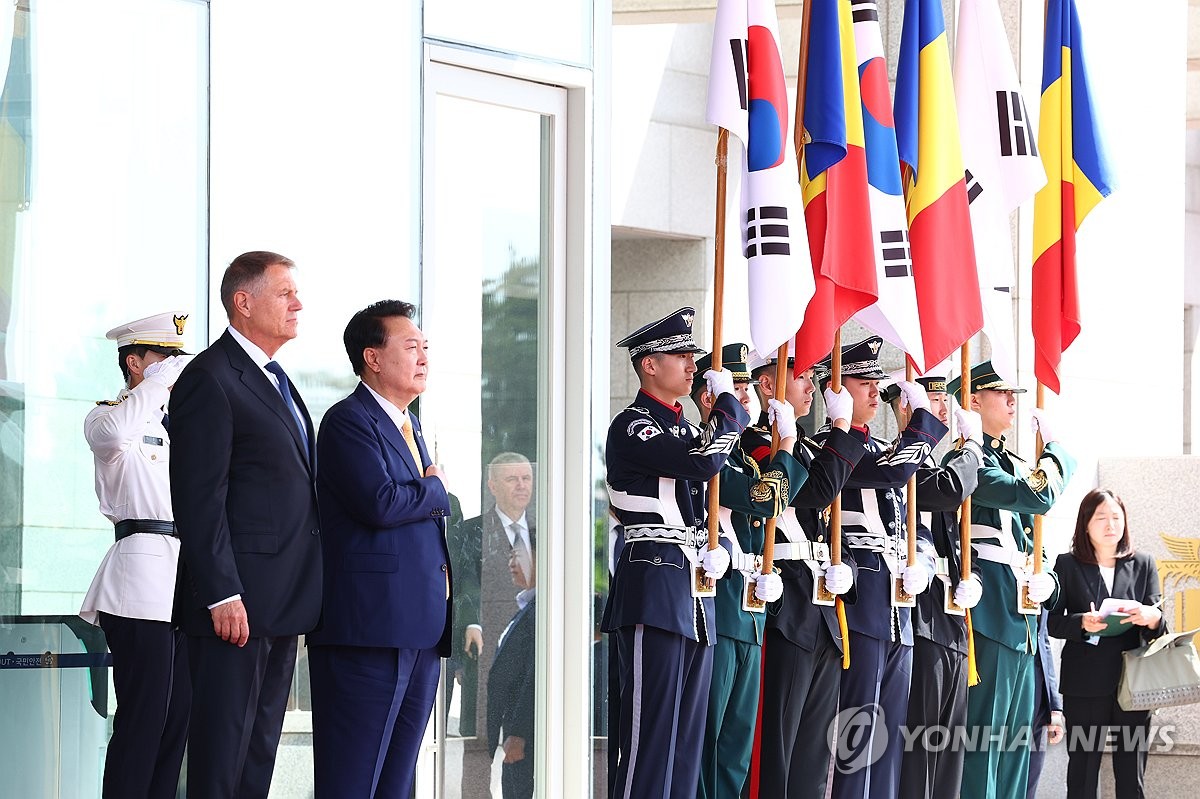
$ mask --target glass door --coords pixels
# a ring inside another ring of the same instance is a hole
[[[553,443],[554,365],[562,350],[553,346],[555,290],[565,270],[564,202],[566,90],[431,61],[425,73],[424,208],[421,323],[430,343],[431,378],[420,409],[428,445],[449,476],[451,490],[458,502],[448,532],[454,588],[453,658],[445,662],[442,687],[420,767],[415,795],[468,799],[502,796],[501,784],[532,785],[539,774],[538,720],[539,650],[547,649],[538,632],[538,577],[548,573],[538,550],[552,551]]]

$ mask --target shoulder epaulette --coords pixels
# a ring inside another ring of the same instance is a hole
[[[123,400],[101,400],[94,403],[98,406],[118,406]]]
[[[824,445],[805,434],[800,434],[800,441],[811,450],[818,451],[823,448]]]

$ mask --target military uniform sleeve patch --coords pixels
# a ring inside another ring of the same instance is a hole
[[[644,441],[662,433],[662,432],[651,418],[636,418],[627,425],[627,434],[631,437],[637,437]]]
[[[643,441],[647,441],[663,432],[653,425],[646,425],[635,434]]]

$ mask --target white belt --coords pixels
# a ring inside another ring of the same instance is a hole
[[[1025,571],[1028,563],[1028,556],[1017,550],[984,543],[972,543],[972,549],[978,559],[1008,565],[1015,573]]]
[[[948,558],[942,557],[935,558],[935,575],[940,576],[949,576],[950,572]]]
[[[628,527],[624,528],[624,538],[627,543],[632,542],[645,541],[680,545],[681,547],[694,549],[699,547],[702,543],[707,544],[707,531],[699,531],[694,528],[683,528],[671,526],[643,526]]]
[[[829,561],[830,552],[828,544],[822,543],[817,543],[805,540],[797,542],[777,543],[774,549],[774,559],[779,561],[800,560],[822,562]]]
[[[761,569],[761,556],[750,553],[737,552],[730,555],[730,568],[747,574],[751,574]]]

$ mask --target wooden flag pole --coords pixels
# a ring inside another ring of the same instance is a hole
[[[916,472],[907,481],[906,494],[907,508],[907,533],[906,537],[907,549],[907,566],[916,563],[917,551],[917,485]],[[911,361],[906,357],[905,380],[911,383],[914,378],[914,371]],[[909,411],[911,420],[912,407]]]
[[[972,573],[971,524],[972,503],[971,496],[967,495],[962,502],[959,513],[960,535],[960,554],[961,566],[960,579],[967,580]],[[970,357],[970,340],[963,343],[960,353],[960,383],[962,399],[962,408],[970,411],[973,399]],[[966,609],[964,613],[967,635],[967,665],[968,687],[978,685],[980,681],[975,650],[971,609]]]
[[[785,342],[778,350],[774,381],[774,399],[782,400],[786,399],[787,369],[789,346],[790,342]],[[773,568],[775,533],[777,525],[777,517],[772,517],[766,520],[764,536],[761,573],[766,574],[770,573]],[[771,456],[772,460],[779,449],[781,439],[779,432],[778,421],[772,425]],[[787,497],[781,497],[785,502]]]
[[[972,574],[971,527],[971,517],[972,507],[971,496],[967,495],[964,499],[960,509],[961,579],[966,579]],[[971,410],[973,395],[971,389],[970,356],[970,345],[969,340],[963,344],[961,351],[960,370],[961,378],[961,390],[963,401],[962,405],[965,410]]]
[[[718,370],[722,368],[722,351],[725,233],[729,130],[720,127],[716,151],[716,203],[714,241],[714,291],[713,296],[711,369]],[[709,550],[715,550],[719,545],[720,473],[709,480],[708,491],[707,545]],[[697,565],[694,580],[697,595],[714,595],[716,590],[715,581],[705,576],[701,567]]]
[[[1043,549],[1043,518],[1040,514],[1034,516],[1033,533],[1033,549],[1032,553],[1033,563],[1032,573],[1037,574],[1043,571],[1042,555]],[[1039,428],[1035,440],[1035,469],[1037,463],[1042,457],[1045,445]],[[1044,409],[1045,405],[1044,386],[1039,380],[1036,387],[1036,407],[1040,410]]]

